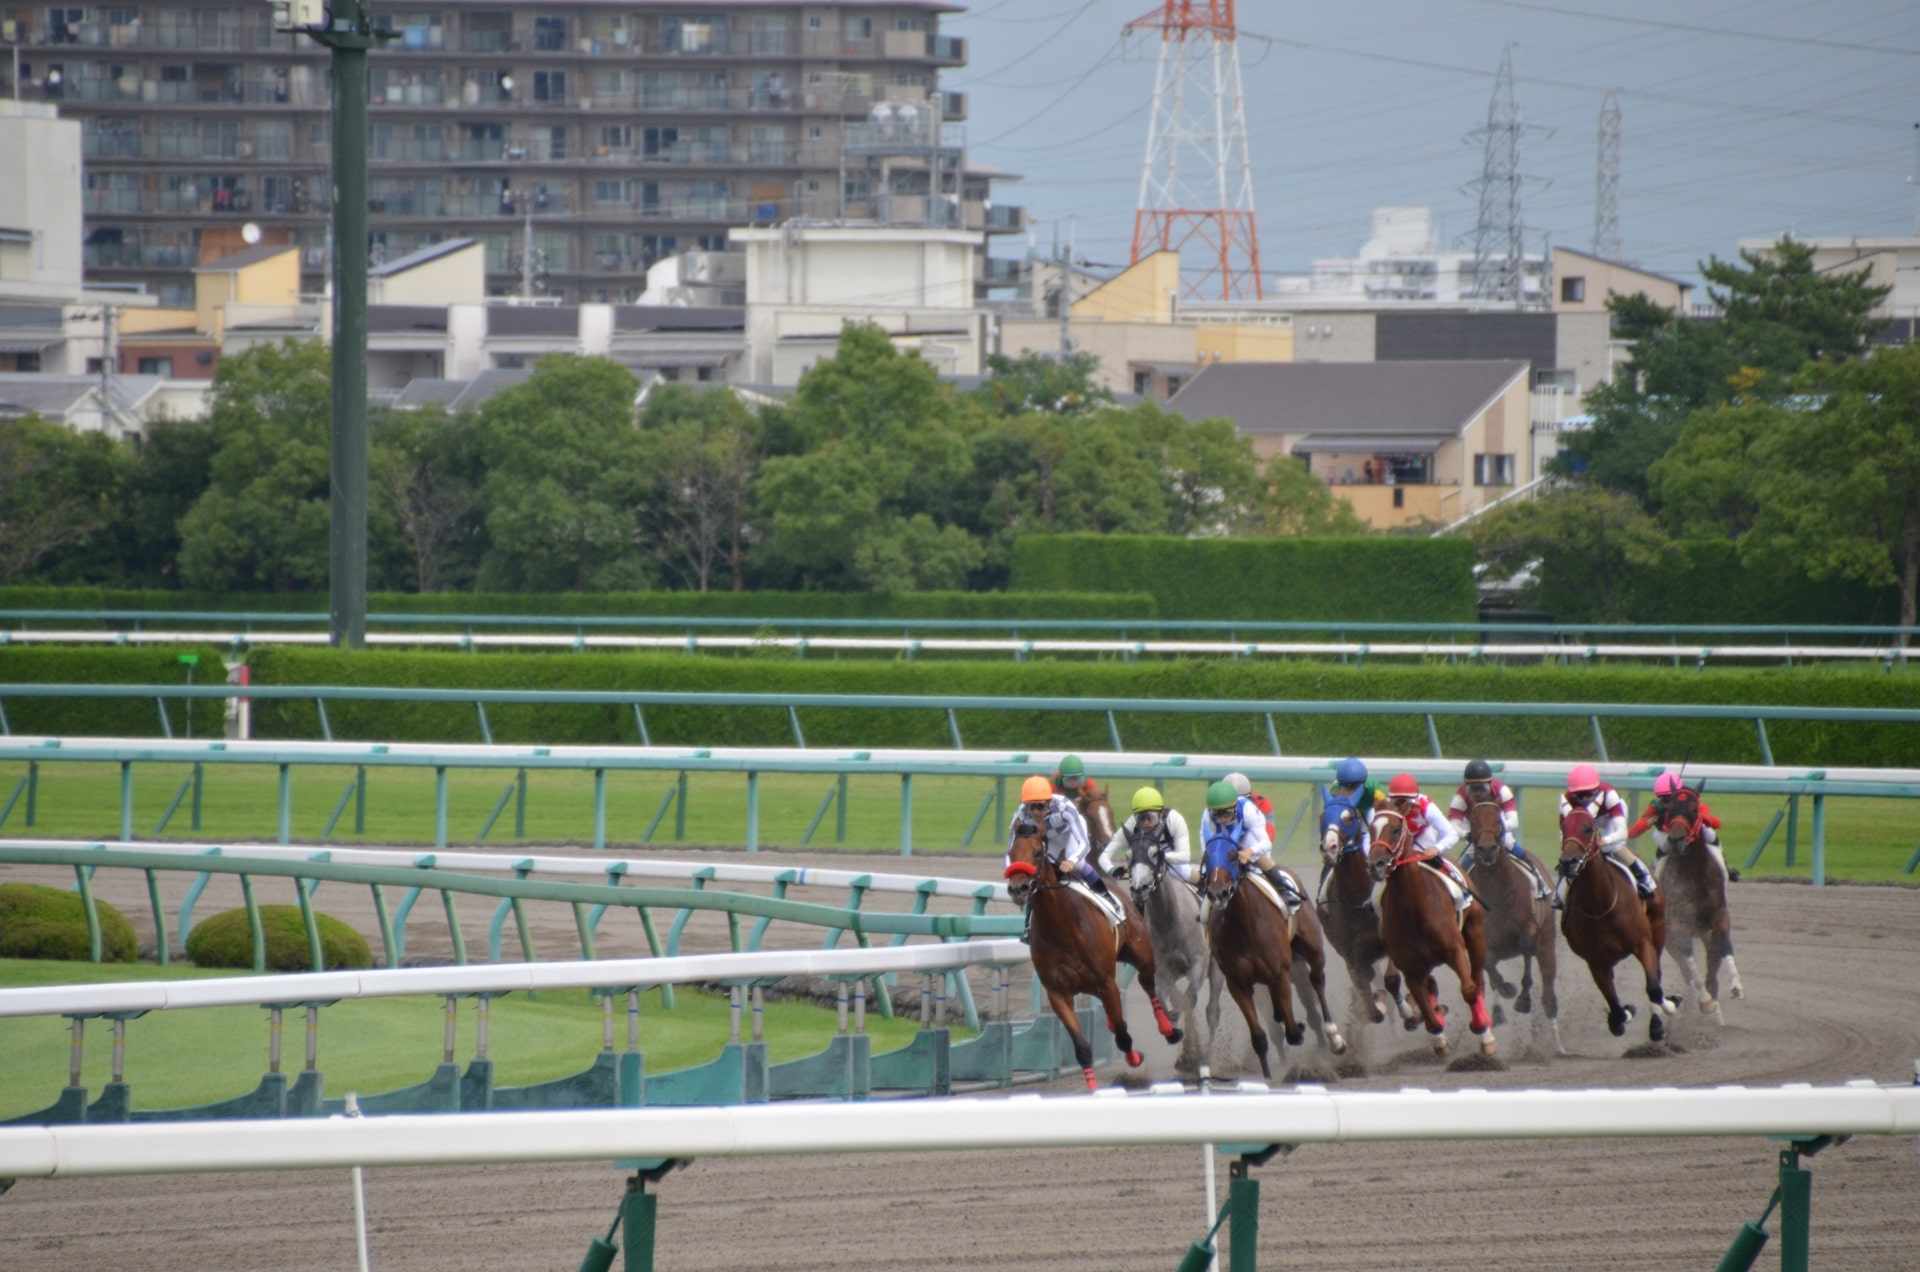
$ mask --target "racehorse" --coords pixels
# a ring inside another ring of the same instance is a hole
[[[1179,989],[1185,1003],[1183,1016],[1200,1060],[1207,1060],[1221,1010],[1221,977],[1208,949],[1205,929],[1200,922],[1199,890],[1171,870],[1157,836],[1137,832],[1129,837],[1129,873],[1132,899],[1147,923],[1156,962],[1156,975],[1168,981],[1170,994]],[[1206,1033],[1202,1037],[1196,1029],[1201,985],[1209,987]]]
[[[1605,857],[1598,844],[1592,817],[1584,809],[1574,809],[1561,820],[1562,844],[1558,872],[1568,881],[1561,927],[1571,950],[1585,961],[1608,1006],[1608,1028],[1615,1037],[1622,1036],[1636,1009],[1621,1004],[1615,989],[1613,966],[1630,955],[1638,960],[1645,973],[1650,1012],[1649,1036],[1656,1043],[1666,1036],[1665,1016],[1678,1004],[1662,992],[1660,960],[1665,938],[1665,899],[1661,892],[1642,903],[1631,877]]]
[[[1344,961],[1355,996],[1366,1005],[1374,1024],[1387,1020],[1387,998],[1374,988],[1375,968],[1388,953],[1380,934],[1379,917],[1372,903],[1373,879],[1361,847],[1362,817],[1347,800],[1330,797],[1324,789],[1320,820],[1322,860],[1330,871],[1319,912],[1327,937]],[[1409,1029],[1416,1028],[1420,1015],[1404,995],[1400,973],[1389,963],[1383,983]]]
[[[1107,791],[1096,787],[1090,780],[1083,783],[1073,795],[1075,807],[1087,825],[1090,839],[1096,853],[1113,839],[1116,825]]]
[[[1031,961],[1050,1003],[1069,1035],[1089,1089],[1097,1087],[1092,1067],[1092,1048],[1079,1028],[1073,997],[1082,992],[1100,998],[1117,1045],[1131,1067],[1144,1063],[1127,1030],[1116,972],[1119,961],[1133,966],[1153,1008],[1157,1028],[1168,1043],[1177,1045],[1183,1036],[1167,1016],[1156,991],[1154,951],[1144,921],[1122,893],[1112,893],[1125,918],[1116,926],[1094,901],[1073,894],[1072,881],[1063,879],[1038,835],[1023,832],[1014,838],[1005,875],[1012,900],[1029,908]]]
[[[1481,800],[1468,808],[1468,838],[1472,851],[1472,867],[1466,872],[1486,910],[1486,975],[1498,996],[1513,999],[1516,1013],[1531,1013],[1534,961],[1540,963],[1542,1006],[1558,1041],[1556,973],[1556,944],[1549,904],[1535,896],[1532,874],[1502,844],[1506,829],[1500,806],[1491,800]],[[1523,974],[1518,990],[1499,973],[1498,962],[1516,957],[1523,960]]]
[[[1726,876],[1704,843],[1700,818],[1700,798],[1696,791],[1684,788],[1672,797],[1665,827],[1666,844],[1659,870],[1660,889],[1669,898],[1669,949],[1679,963],[1687,984],[1699,995],[1702,1013],[1717,1012],[1721,966],[1724,961],[1731,997],[1744,998],[1744,989],[1734,962],[1726,888]],[[1694,944],[1697,939],[1705,951],[1707,974],[1703,984],[1694,957]]]
[[[1480,1053],[1491,1056],[1497,1047],[1484,991],[1486,950],[1484,905],[1475,898],[1461,911],[1439,871],[1422,863],[1428,855],[1418,848],[1404,816],[1389,808],[1373,812],[1368,864],[1375,878],[1382,881],[1380,901],[1381,933],[1393,965],[1406,976],[1408,991],[1432,1039],[1436,1055],[1447,1055],[1446,1018],[1432,970],[1443,965],[1454,971],[1470,1011],[1470,1031],[1481,1038]]]

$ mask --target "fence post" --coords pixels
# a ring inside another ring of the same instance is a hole
[[[1610,762],[1607,751],[1598,716],[1593,715],[1589,717],[1598,760],[1602,763]]]
[[[1756,717],[1755,722],[1759,747],[1763,763],[1768,766],[1773,766],[1775,763],[1764,721],[1762,717]]]
[[[686,771],[680,771],[677,781],[675,808],[675,842],[685,841],[686,836],[686,813],[688,786],[688,777]]]
[[[120,840],[129,842],[133,838],[132,815],[132,774],[130,761],[122,761],[120,765]]]
[[[838,779],[836,805],[836,843],[842,844],[846,842],[847,822],[848,779],[846,773],[840,773]]]
[[[443,850],[447,845],[447,823],[448,807],[447,774],[446,766],[442,765],[435,768],[434,825],[436,847]]]
[[[595,849],[604,849],[606,840],[606,802],[605,791],[606,769],[595,769],[593,789],[593,845]]]
[[[285,845],[290,842],[290,763],[283,762],[278,765],[278,844]],[[264,971],[264,966],[255,969]]]
[[[902,773],[901,800],[900,844],[902,856],[912,856],[912,773]]]
[[[366,832],[366,767],[359,764],[356,768],[355,793],[355,834],[364,836]]]
[[[746,823],[746,851],[753,853],[759,850],[759,775],[755,772],[748,772],[747,778]]]
[[[201,831],[202,824],[203,763],[197,762],[193,765],[191,807],[191,829],[196,832]]]
[[[1817,793],[1813,796],[1811,882],[1814,887],[1824,886],[1826,879],[1825,844],[1825,795]]]
[[[515,840],[525,839],[525,817],[527,782],[526,770],[522,768],[518,771],[517,780],[515,821]]]
[[[1796,863],[1796,852],[1798,844],[1799,806],[1800,795],[1788,795],[1787,819],[1786,866],[1791,869]]]

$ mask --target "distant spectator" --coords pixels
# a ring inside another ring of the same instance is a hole
[[[1396,484],[1396,479],[1394,471],[1390,466],[1385,467],[1383,480],[1384,484],[1391,486]]]
[[[1363,463],[1363,479],[1366,484],[1374,484],[1375,480],[1375,469],[1373,461],[1369,459]]]
[[[1355,480],[1355,474],[1352,467],[1348,466],[1344,473],[1342,484],[1354,484]]]

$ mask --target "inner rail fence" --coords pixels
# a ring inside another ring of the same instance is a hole
[[[1117,619],[926,619],[425,615],[369,614],[369,645],[412,648],[725,651],[767,650],[913,657],[918,653],[1026,657],[1054,655],[1141,657],[1328,657],[1363,662],[1370,657],[1461,660],[1550,659],[1568,663],[1620,658],[1704,667],[1709,661],[1878,661],[1889,670],[1905,667],[1907,650],[1920,628],[1863,625],[1513,624]],[[0,643],[147,645],[188,643],[226,645],[238,655],[251,647],[329,644],[325,613],[0,609]]]
[[[198,831],[208,765],[272,766],[277,772],[277,843],[292,844],[292,782],[295,769],[352,767],[354,771],[318,838],[324,843],[353,804],[355,833],[364,833],[368,769],[432,770],[435,848],[449,844],[449,771],[504,770],[514,773],[472,840],[484,842],[513,803],[515,839],[524,839],[528,774],[572,771],[592,775],[592,847],[608,847],[608,774],[669,773],[674,777],[638,840],[649,844],[671,810],[676,840],[684,840],[688,781],[695,773],[745,776],[744,847],[754,853],[761,847],[760,778],[768,774],[819,775],[833,779],[800,841],[808,844],[829,810],[838,805],[838,836],[844,842],[849,777],[891,776],[899,779],[900,853],[909,857],[915,849],[914,778],[981,778],[990,783],[959,842],[968,848],[991,814],[996,830],[1008,821],[1007,783],[1058,764],[1059,754],[912,750],[856,751],[792,748],[547,747],[494,745],[0,737],[0,762],[26,768],[0,807],[0,829],[21,806],[28,829],[38,819],[40,771],[48,765],[110,764],[119,767],[119,841],[132,841],[136,764],[191,766],[150,835],[161,836],[184,803]],[[1701,764],[1687,771],[1719,793],[1775,795],[1786,798],[1746,861],[1751,869],[1784,819],[1788,826],[1788,865],[1795,864],[1802,798],[1811,800],[1811,880],[1824,884],[1826,801],[1829,797],[1920,798],[1920,770]],[[1287,707],[1338,714],[1414,712],[1459,713],[1482,709],[1521,715],[1612,713],[1639,716],[1753,718],[1763,737],[1765,719],[1854,719],[1920,723],[1920,710],[1862,708],[1590,706],[1519,704],[1185,703],[1155,699],[1140,706],[1258,711]],[[1258,755],[1139,753],[1116,748],[1112,753],[1082,752],[1095,776],[1112,783],[1205,780],[1236,769],[1258,783],[1305,783],[1309,785],[1278,846],[1283,853],[1338,761]],[[1556,761],[1501,761],[1495,768],[1522,800],[1530,789],[1562,790],[1567,766]],[[1433,758],[1375,759],[1378,769],[1410,772],[1422,781],[1449,786],[1458,778],[1458,766],[1441,758],[1436,740]],[[1663,767],[1602,760],[1602,775],[1638,803]],[[623,695],[791,704],[803,699],[758,695]],[[1031,706],[1050,700],[890,699],[846,700]],[[349,695],[406,699],[436,690],[324,690]],[[1129,709],[1129,703],[1065,698],[1058,703],[1080,710]],[[149,694],[165,687],[83,686],[57,688]],[[601,700],[610,694],[532,694],[533,699]],[[486,691],[438,691],[461,699]],[[1920,868],[1919,846],[1904,871]]]

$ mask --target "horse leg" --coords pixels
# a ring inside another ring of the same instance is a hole
[[[1446,1021],[1444,1008],[1439,1002],[1437,984],[1431,975],[1406,977],[1406,994],[1417,1015],[1417,1022],[1422,1022],[1430,1036],[1435,1055],[1446,1056],[1451,1048],[1445,1036]]]
[[[1744,988],[1734,961],[1730,925],[1716,928],[1709,954],[1717,970],[1720,962],[1724,961],[1729,983],[1729,995],[1736,999],[1744,998]]]
[[[1111,976],[1098,990],[1097,995],[1106,1011],[1108,1026],[1114,1037],[1116,1045],[1130,1067],[1137,1068],[1143,1064],[1143,1057],[1134,1047],[1124,1016],[1122,998],[1117,979]],[[1152,1000],[1158,1008],[1158,998],[1153,996]]]
[[[1048,1000],[1059,1020],[1066,1030],[1073,1044],[1076,1061],[1081,1067],[1089,1090],[1097,1089],[1097,1082],[1092,1067],[1092,1047],[1079,1029],[1078,1015],[1074,1008],[1074,995],[1049,988],[1047,992]]]
[[[1709,968],[1706,978],[1701,977],[1694,950],[1695,942],[1692,934],[1683,934],[1678,944],[1669,950],[1676,959],[1687,987],[1698,996],[1700,1009],[1703,1014],[1712,1014],[1717,1006],[1717,970],[1708,958]]]
[[[1334,1056],[1346,1053],[1347,1045],[1329,1005],[1326,990],[1326,956],[1324,944],[1305,943],[1305,950],[1296,949],[1293,967],[1297,976],[1300,972],[1304,961],[1307,986],[1311,989],[1311,997],[1302,991],[1310,1022],[1324,1044]]]
[[[1297,1047],[1303,1044],[1306,1032],[1305,1024],[1297,1020],[1293,1000],[1291,978],[1291,963],[1280,974],[1265,982],[1275,1007],[1274,1021],[1283,1025],[1285,1042],[1290,1046]]]
[[[1596,962],[1590,962],[1589,966],[1594,982],[1602,994],[1608,1008],[1607,1022],[1610,1033],[1617,1038],[1624,1035],[1626,1026],[1636,1013],[1632,1005],[1621,1005],[1615,985],[1614,971],[1611,963],[1604,966]]]
[[[1494,963],[1489,962],[1487,969],[1490,986],[1498,996],[1508,999],[1514,999],[1518,991],[1515,986],[1500,973]],[[1516,1010],[1526,1011],[1516,1003]]]
[[[1372,963],[1343,950],[1342,956],[1348,970],[1350,987],[1357,1007],[1365,1010],[1372,1023],[1383,1023],[1387,1018],[1387,1000],[1374,984],[1374,969]]]
[[[1646,990],[1650,1006],[1650,1037],[1652,1041],[1663,1041],[1666,1033],[1665,1017],[1672,1014],[1679,1005],[1679,1000],[1667,997],[1663,992],[1659,949],[1650,938],[1637,950],[1637,956],[1646,974]],[[1692,943],[1689,939],[1688,948],[1690,953]]]
[[[1460,981],[1461,993],[1470,1011],[1470,1032],[1480,1037],[1480,1049],[1483,1055],[1494,1055],[1497,1044],[1483,986],[1486,966],[1474,967],[1473,949],[1464,940],[1452,950],[1448,959],[1448,964]]]
[[[1226,985],[1235,1003],[1240,1009],[1249,1029],[1251,1041],[1265,1077],[1271,1080],[1272,1076],[1269,1058],[1269,1039],[1253,998],[1251,982],[1244,985],[1231,978],[1226,978]]]
[[[1514,1004],[1515,1012],[1522,1014],[1530,1013],[1533,1005],[1534,967],[1538,954],[1540,929],[1536,927],[1523,935],[1519,943],[1520,952],[1523,962],[1523,972],[1519,995]]]
[[[1421,1011],[1410,999],[1410,986],[1404,985],[1402,976],[1389,959],[1382,981],[1401,1016],[1405,1030],[1411,1032],[1418,1028],[1422,1019]]]

